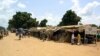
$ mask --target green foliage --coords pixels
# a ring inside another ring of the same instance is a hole
[[[98,29],[100,29],[100,26],[98,26]]]
[[[22,27],[25,28],[37,27],[39,22],[35,20],[37,19],[35,18],[31,19],[27,20],[29,21],[25,21],[27,22],[23,24]]]
[[[79,16],[77,16],[75,12],[71,10],[68,10],[63,17],[61,22],[60,22],[58,26],[62,26],[69,25],[77,25],[78,23],[81,19]]]
[[[99,27],[97,25],[93,24],[90,26],[95,27]]]
[[[5,28],[1,26],[0,25],[0,30],[4,30]]]
[[[44,19],[41,21],[39,26],[42,27],[46,27],[46,23],[49,22],[45,19]]]
[[[9,23],[8,29],[9,27],[9,29],[12,28],[16,28],[17,29],[18,28],[22,28],[20,27],[24,28],[37,27],[38,23],[38,21],[36,21],[36,18],[32,18],[31,15],[31,13],[23,12],[16,12],[16,14],[12,16],[14,17],[10,20],[9,20],[8,24]]]
[[[79,23],[79,25],[84,25],[81,23]]]

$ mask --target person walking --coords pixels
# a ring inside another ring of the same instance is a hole
[[[19,37],[19,39],[20,41],[23,36],[23,28],[19,28],[18,31]]]

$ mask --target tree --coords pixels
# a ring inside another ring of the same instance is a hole
[[[46,27],[46,23],[49,22],[45,19],[44,19],[41,21],[39,26],[42,27]]]
[[[82,25],[84,24],[80,21],[79,20],[78,25]]]
[[[31,16],[32,14],[31,13],[23,12],[16,12],[16,14],[12,16],[14,17],[10,20],[9,20],[8,24],[9,23],[8,29],[9,27],[9,29],[12,28],[17,28],[15,29],[20,28],[25,28],[36,27],[38,23],[37,24],[36,18],[32,18]]]
[[[100,26],[98,26],[98,29],[100,29]]]
[[[0,25],[0,30],[5,30],[5,28],[1,26]]]
[[[71,25],[77,25],[78,23],[81,19],[78,15],[77,17],[77,15],[74,11],[70,10],[68,10],[63,17],[61,22],[60,22],[58,26],[62,26]]]
[[[91,24],[92,27],[99,27],[95,24]]]
[[[26,21],[26,23],[21,26],[24,28],[26,28],[37,27],[39,23],[36,19],[37,18],[32,18],[34,19],[28,19],[30,20]]]

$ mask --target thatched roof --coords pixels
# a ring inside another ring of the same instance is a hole
[[[82,25],[71,25],[69,26],[61,26],[61,28],[66,29],[75,29],[80,27]]]
[[[33,27],[28,30],[33,31],[44,30],[54,30],[55,31],[61,29],[84,29],[85,27],[86,26],[90,26],[88,25],[71,25],[69,26],[63,26],[55,27],[57,26],[53,27]]]
[[[92,26],[89,24],[85,25],[72,25],[66,26],[62,26],[59,28],[69,29],[73,29],[84,28],[87,26]]]

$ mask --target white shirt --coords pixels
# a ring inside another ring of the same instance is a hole
[[[72,35],[72,39],[76,38],[75,37],[73,33]]]

